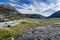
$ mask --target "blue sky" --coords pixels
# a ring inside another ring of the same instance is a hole
[[[6,3],[6,4],[10,3],[10,0],[0,0],[0,5],[2,3]]]
[[[48,16],[49,16],[55,12],[59,10],[60,10],[60,0],[0,0],[0,4],[9,4],[14,7],[20,12],[26,14],[39,14],[47,17]]]

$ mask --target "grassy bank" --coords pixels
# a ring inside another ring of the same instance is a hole
[[[24,30],[32,27],[37,27],[37,26],[44,26],[44,25],[52,24],[57,22],[60,22],[60,19],[40,19],[41,21],[39,21],[39,23],[30,23],[32,21],[32,19],[29,20],[27,20],[27,22],[22,22],[20,24],[16,25],[15,26],[9,27],[10,28],[6,27],[4,29],[0,29],[0,40],[11,40],[12,37],[15,37],[22,32]],[[34,20],[35,20],[35,19]],[[31,20],[31,21],[30,20]],[[30,21],[30,22],[29,22]]]
[[[0,29],[0,39],[3,40],[11,40],[11,37],[15,37],[19,34],[20,34],[21,31],[31,27],[35,27],[39,25],[27,22],[21,22],[21,23],[12,27],[8,28],[7,27],[3,29]]]

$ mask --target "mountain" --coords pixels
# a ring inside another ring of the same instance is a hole
[[[56,12],[55,12],[50,16],[47,18],[60,18],[60,10]]]
[[[23,14],[17,11],[15,8],[8,4],[0,4],[0,20],[1,18],[6,19],[13,20],[23,18],[38,18],[36,19],[46,18],[44,16],[37,14]]]
[[[6,14],[22,14],[15,9],[15,8],[8,4],[0,4],[0,14],[3,14],[1,13]]]
[[[45,18],[45,17],[39,14],[27,14],[25,15],[29,17],[27,18],[35,18],[40,19]]]
[[[8,4],[0,4],[0,18],[8,19],[11,20],[23,18],[27,18],[25,17],[27,16],[17,11],[15,8]]]

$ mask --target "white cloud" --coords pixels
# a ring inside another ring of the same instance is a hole
[[[11,2],[15,2],[15,0],[10,0]]]
[[[55,5],[59,6],[57,8],[57,10],[60,10],[60,0],[58,0],[58,3]]]
[[[17,4],[14,4],[10,3],[11,6],[13,6],[24,7]]]
[[[32,5],[28,5],[30,6],[26,6],[22,9],[16,9],[19,11],[23,13],[26,13],[28,14],[31,13],[29,14],[36,13],[36,8]]]
[[[60,0],[47,0],[51,2],[51,4],[49,6],[48,4],[43,2],[39,2],[36,0],[28,0],[32,3],[28,5],[29,4],[22,4],[22,6],[20,5],[11,3],[12,6],[17,6],[23,8],[21,9],[17,9],[19,12],[24,13],[30,14],[34,13],[39,14],[46,16],[49,16],[56,11],[60,10]],[[55,11],[45,12],[45,13],[43,12],[50,9],[52,10],[56,10]],[[18,0],[14,1],[16,0],[11,0],[9,1],[16,2],[20,0]],[[23,0],[21,0],[21,1],[22,1]]]
[[[18,1],[20,0],[11,0],[9,1],[14,2]]]

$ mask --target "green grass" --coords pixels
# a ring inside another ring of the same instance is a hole
[[[0,29],[0,40],[11,40],[12,35],[9,30],[5,29]]]
[[[55,22],[60,22],[60,19],[39,19],[42,20],[38,22],[40,23],[31,23],[32,20],[36,20],[35,19],[32,19],[22,22],[21,23],[11,27],[10,28],[6,27],[4,29],[0,29],[0,40],[11,40],[11,37],[15,37],[20,34],[23,30],[33,27],[44,26],[50,24],[57,23]]]
[[[10,28],[10,30],[11,30],[14,37],[22,31],[31,27],[35,27],[39,25],[37,24],[33,23],[35,24],[27,22],[23,22],[19,24]]]
[[[31,27],[35,27],[39,25],[27,22],[22,22],[19,24],[9,28],[8,27],[4,27],[6,28],[0,30],[0,36],[1,34],[0,38],[1,37],[0,39],[3,40],[10,40],[12,38],[10,37],[15,37],[19,34],[22,33],[20,32]],[[5,36],[3,36],[4,34]],[[6,35],[7,35],[8,36],[6,36]]]
[[[60,18],[53,18],[49,19],[40,19],[42,20],[38,23],[40,26],[44,26],[50,24],[59,23],[60,22]]]
[[[25,18],[20,16],[21,15],[14,15],[16,16],[12,15],[8,15],[4,17],[5,19],[14,20],[18,20],[22,18]]]

